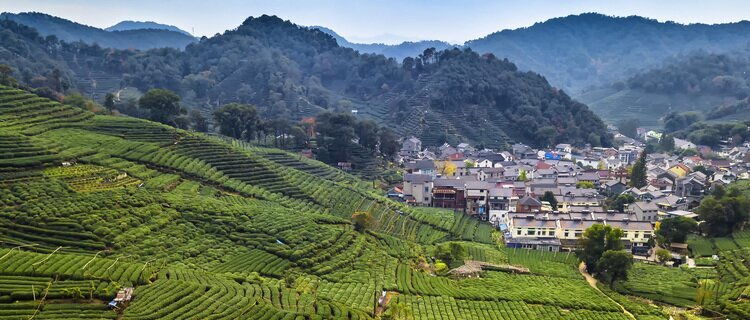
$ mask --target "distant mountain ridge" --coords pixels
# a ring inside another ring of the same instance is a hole
[[[109,31],[123,31],[145,29],[167,30],[181,33],[193,37],[190,33],[172,25],[163,24],[151,21],[136,21],[126,20],[118,23],[114,25],[104,29],[104,30]]]
[[[354,43],[349,41],[334,31],[328,28],[320,26],[311,26],[310,29],[317,29],[333,37],[340,46],[354,49],[362,53],[377,54],[381,54],[387,57],[393,58],[400,62],[405,58],[420,55],[425,49],[432,48],[438,50],[442,50],[454,47],[455,46],[445,41],[435,40],[408,41],[397,44],[369,43],[368,44],[358,43]]]
[[[157,29],[144,29],[117,31],[110,31],[77,23],[69,20],[41,13],[33,12],[29,13],[0,13],[0,19],[13,21],[34,28],[43,36],[53,35],[59,39],[68,42],[81,41],[90,44],[97,44],[102,47],[121,49],[137,49],[142,50],[165,47],[181,49],[197,40],[193,37],[176,31]]]
[[[747,104],[750,93],[750,55],[746,49],[735,52],[721,54],[701,52],[669,60],[665,65],[642,72],[612,85],[587,91],[579,97],[594,110],[608,120],[639,119],[642,124],[649,126],[661,126],[657,120],[669,113],[696,111],[700,112],[705,120],[748,120]]]
[[[463,48],[468,47],[479,53],[492,53],[499,58],[507,58],[517,64],[520,69],[537,72],[545,76],[553,86],[563,89],[577,96],[582,90],[597,86],[607,85],[646,70],[662,65],[666,59],[700,50],[716,53],[724,53],[741,49],[750,42],[750,22],[746,21],[713,25],[701,24],[681,24],[673,22],[663,22],[638,16],[618,17],[594,13],[586,13],[550,19],[524,28],[502,30],[457,46]],[[315,27],[335,37],[340,45],[352,48],[363,53],[378,53],[400,60],[407,56],[416,56],[431,45],[440,50],[455,46],[441,41],[424,41],[394,45],[351,43],[331,30],[323,27]]]

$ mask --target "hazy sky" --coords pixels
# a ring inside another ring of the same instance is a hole
[[[710,23],[731,22],[750,19],[750,1],[734,0],[643,0],[625,1],[603,0],[545,0],[489,1],[471,0],[453,1],[431,0],[311,0],[307,1],[275,0],[230,0],[226,1],[186,0],[177,1],[167,0],[0,0],[0,11],[16,12],[33,11],[43,12],[97,27],[107,27],[123,20],[155,21],[175,25],[187,31],[194,30],[196,35],[212,35],[237,26],[247,17],[265,14],[274,14],[301,25],[319,25],[329,27],[351,41],[360,42],[399,42],[403,40],[436,39],[457,43],[483,36],[498,30],[529,26],[536,22],[555,17],[586,12],[596,12],[618,16],[639,15],[661,20],[670,20],[683,23]]]

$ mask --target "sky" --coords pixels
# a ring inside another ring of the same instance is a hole
[[[407,40],[442,40],[457,44],[501,30],[526,27],[551,18],[589,12],[620,16],[639,15],[663,21],[669,20],[684,23],[718,23],[750,20],[750,0],[633,0],[629,1],[607,0],[494,0],[465,0],[459,1],[425,0],[229,0],[180,0],[0,0],[0,11],[17,13],[30,11],[43,12],[92,26],[104,28],[123,20],[152,21],[173,25],[199,36],[210,36],[238,26],[248,17],[272,14],[301,25],[310,26],[324,26],[332,29],[352,42],[369,43],[373,42],[396,43]]]

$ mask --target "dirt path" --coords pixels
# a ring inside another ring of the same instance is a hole
[[[616,301],[604,293],[596,286],[597,280],[590,275],[586,271],[586,266],[584,262],[579,263],[579,272],[583,275],[590,286],[594,289],[600,293],[609,300],[621,308],[622,312],[631,319],[636,320],[633,314],[631,313],[620,304]]]

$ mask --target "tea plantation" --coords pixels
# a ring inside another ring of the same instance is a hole
[[[96,115],[7,87],[0,88],[0,319],[369,319],[393,316],[398,306],[412,319],[633,319],[668,318],[647,305],[614,292],[593,289],[577,271],[577,260],[570,254],[506,250],[495,243],[491,226],[464,215],[448,211],[413,209],[388,200],[366,182],[312,160],[278,150],[249,147],[243,143],[185,131],[134,118]],[[423,270],[435,246],[452,240],[462,245],[473,260],[527,267],[531,274],[514,274],[487,270],[481,278],[456,278],[432,275]],[[109,310],[106,305],[122,287],[134,287],[133,300],[124,307]],[[720,272],[746,282],[748,273],[739,255],[733,265],[720,265]],[[373,219],[364,232],[354,231],[350,217],[356,212],[369,212]],[[382,291],[388,292],[388,308],[375,310],[375,301]],[[748,294],[738,286],[725,291],[733,297]],[[637,285],[625,287],[637,292]]]

